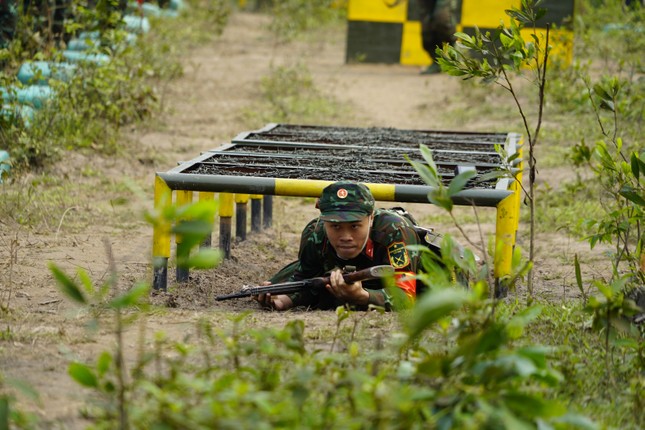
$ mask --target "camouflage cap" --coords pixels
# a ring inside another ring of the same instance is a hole
[[[318,205],[321,212],[320,218],[324,221],[333,222],[351,222],[358,221],[367,216],[372,214],[374,210],[375,201],[368,187],[363,184],[350,181],[340,181],[332,184],[323,189]]]

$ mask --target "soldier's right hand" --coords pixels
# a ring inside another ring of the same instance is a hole
[[[276,295],[274,296],[269,293],[264,294],[260,294],[252,297],[254,301],[255,299],[264,309],[272,309],[282,311],[289,309],[293,307],[293,303],[290,297],[286,295]],[[263,285],[267,286],[272,284],[268,281],[264,281]]]

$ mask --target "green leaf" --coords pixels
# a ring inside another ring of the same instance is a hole
[[[636,351],[638,351],[639,343],[635,339],[629,338],[619,338],[612,341],[612,345],[619,347],[622,347]]]
[[[503,46],[505,47],[509,47],[513,42],[513,38],[506,35],[507,34],[501,33],[500,36],[500,40]]]
[[[521,156],[520,152],[516,152],[507,157],[506,162],[509,163],[510,163]]]
[[[479,175],[478,180],[478,182],[485,182],[493,179],[502,178],[506,176],[508,172],[501,170],[495,170]]]
[[[434,189],[428,193],[428,198],[431,203],[449,212],[451,212],[453,208],[453,204],[452,200],[448,195],[447,191],[445,187],[442,187]]]
[[[470,179],[477,175],[477,172],[474,170],[468,170],[459,174],[452,179],[449,185],[448,190],[448,196],[452,197],[464,189],[465,186]]]
[[[523,24],[527,24],[531,22],[531,17],[530,17],[524,13],[515,9],[510,9],[512,10],[505,10],[505,13],[515,20]]]
[[[645,198],[642,194],[642,189],[641,192],[633,190],[634,188],[628,185],[624,185],[618,193],[628,200],[640,206],[645,206]]]
[[[197,236],[204,237],[209,234],[210,234],[213,228],[213,224],[207,221],[199,219],[193,219],[189,220],[183,220],[178,223],[173,229],[173,233],[179,234],[186,237],[191,236]]]
[[[578,288],[583,295],[584,297],[585,295],[584,289],[583,285],[581,272],[581,268],[577,253],[575,254],[574,255],[574,261],[575,273],[576,281]]]
[[[115,298],[107,305],[110,307],[116,309],[121,309],[126,307],[133,306],[138,304],[141,297],[148,294],[150,286],[144,283],[139,283],[122,295]]]
[[[545,417],[551,417],[558,416],[566,412],[566,408],[558,402],[539,398],[537,395],[533,395],[516,392],[512,392],[503,396],[505,404],[522,416]]]
[[[532,306],[523,310],[514,316],[508,321],[507,325],[509,332],[514,331],[522,331],[529,323],[537,318],[541,314],[542,310],[542,306]]]
[[[93,294],[94,290],[91,279],[88,273],[84,269],[80,268],[79,268],[77,272],[80,281],[85,291],[89,294]]]
[[[465,33],[461,32],[457,32],[453,35],[458,39],[465,42],[466,43],[472,44],[473,42],[473,40],[471,36]]]
[[[184,219],[198,219],[206,221],[214,219],[218,206],[218,202],[214,200],[200,200],[202,201],[194,202],[182,207],[179,212],[178,216]]]
[[[447,316],[452,312],[462,307],[468,300],[468,295],[464,290],[458,289],[440,289],[442,290],[430,291],[421,297],[417,302],[407,322],[408,333],[411,339],[414,339],[440,319]]]
[[[607,110],[611,112],[615,112],[615,105],[613,101],[606,100],[602,100],[600,104],[599,105],[600,108],[603,109]]]
[[[57,282],[60,289],[65,295],[78,303],[82,304],[86,304],[87,302],[83,294],[78,286],[74,281],[70,278],[57,266],[53,263],[49,263],[49,268]]]
[[[595,85],[594,84],[593,89],[594,93],[600,97],[602,99],[609,100],[613,99],[612,98],[603,86],[599,83]]]
[[[100,377],[106,374],[112,362],[112,357],[110,353],[106,351],[103,351],[97,360],[97,370],[98,374]]]
[[[553,349],[548,347],[537,345],[532,345],[517,349],[516,353],[533,361],[536,366],[541,369],[547,368],[547,355],[553,351]]]
[[[586,416],[570,413],[564,415],[553,419],[553,422],[559,424],[563,424],[563,428],[571,429],[594,430],[598,430],[600,427]]]
[[[198,269],[209,269],[217,266],[220,262],[222,258],[222,254],[220,250],[214,249],[201,249],[196,253],[188,258],[187,262],[187,266]]]
[[[632,153],[631,156],[630,160],[631,168],[632,173],[637,180],[639,179],[640,175],[640,169],[638,161],[639,161],[636,153]]]
[[[428,165],[431,170],[435,173],[435,176],[438,170],[435,163],[433,159],[432,150],[427,146],[421,143],[420,147],[420,151],[424,159]]]
[[[539,46],[539,41],[538,37],[535,33],[531,33],[530,35],[532,38],[535,46]]]
[[[0,430],[7,430],[11,427],[9,425],[10,411],[9,398],[5,395],[0,396]],[[1,102],[1,96],[0,99]]]
[[[636,152],[631,154],[631,167],[632,173],[638,182],[640,179],[641,172],[645,178],[645,162],[640,158]]]
[[[337,324],[339,324],[350,316],[350,311],[344,306],[338,306],[336,309],[337,320]]]
[[[77,382],[85,387],[94,388],[98,388],[98,380],[96,376],[92,370],[88,366],[78,363],[74,362],[69,365],[68,370],[68,374]]]
[[[610,300],[613,295],[613,293],[612,286],[605,283],[597,280],[593,282],[598,291],[606,298]]]
[[[428,185],[432,187],[437,187],[441,186],[439,179],[436,175],[436,171],[434,172],[425,164],[419,161],[411,160],[410,163],[413,167],[419,174],[422,180]]]

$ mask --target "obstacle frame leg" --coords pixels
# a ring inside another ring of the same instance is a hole
[[[261,231],[262,227],[262,195],[251,195],[251,232],[257,232]]]
[[[198,197],[199,201],[213,201],[215,198],[215,194],[212,192],[199,192]],[[211,248],[212,244],[212,233],[205,237],[201,244],[200,243],[200,248]],[[215,221],[214,217],[210,221],[212,226],[214,226]]]
[[[176,193],[176,202],[178,207],[186,205],[191,204],[193,200],[193,191],[179,190]],[[189,279],[189,267],[182,267],[178,262],[176,269],[176,281],[179,283],[187,282]],[[181,235],[176,234],[175,238],[176,242],[176,252],[178,252],[183,239]],[[179,261],[179,258],[176,259]]]
[[[159,222],[153,226],[153,248],[152,252],[153,264],[153,289],[161,291],[166,291],[167,287],[167,276],[168,262],[170,255],[170,246],[171,224],[158,216]],[[163,212],[165,208],[172,206],[172,191],[165,181],[158,176],[155,176],[154,189],[154,208],[159,213]]]
[[[273,195],[264,195],[263,200],[263,228],[267,229],[272,227],[273,209]]]
[[[520,195],[521,195],[518,181],[522,178],[518,178],[510,187],[514,192],[503,200],[497,205],[496,228],[496,245],[494,259],[494,266],[495,288],[494,294],[496,298],[506,297],[508,293],[508,286],[504,284],[504,280],[512,274],[512,263],[513,255],[519,223]]]
[[[248,203],[250,195],[248,194],[235,194],[236,218],[236,239],[240,241],[246,240],[247,234],[247,211]]]
[[[219,215],[220,219],[219,240],[219,248],[222,252],[225,258],[227,259],[231,257],[231,241],[232,221],[234,210],[234,196],[230,193],[219,193]]]

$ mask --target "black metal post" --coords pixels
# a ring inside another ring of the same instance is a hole
[[[272,228],[273,201],[273,195],[265,195],[263,199],[263,226],[266,230],[266,228]]]
[[[257,232],[261,231],[262,225],[261,219],[262,217],[262,196],[256,195],[251,197],[251,232]]]

